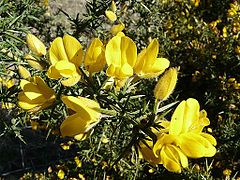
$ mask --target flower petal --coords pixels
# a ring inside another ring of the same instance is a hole
[[[59,61],[62,60],[68,60],[68,56],[67,55],[64,47],[63,40],[61,37],[56,37],[58,38],[55,38],[50,47],[49,52],[51,64],[54,65]]]
[[[82,61],[82,46],[78,40],[72,36],[68,35],[64,35],[63,38],[63,42],[66,53],[69,61],[76,65],[78,68],[81,65]]]

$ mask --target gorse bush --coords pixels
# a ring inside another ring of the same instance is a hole
[[[12,65],[7,67],[8,59],[2,59],[4,69],[12,74],[1,76],[1,113],[3,117],[0,124],[1,142],[0,149],[6,156],[1,159],[0,169],[2,176],[14,175],[26,179],[58,178],[63,179],[138,179],[147,178],[156,179],[161,178],[184,179],[211,179],[237,177],[238,162],[239,134],[239,82],[239,18],[240,8],[237,2],[229,2],[212,4],[204,1],[105,1],[99,0],[86,3],[86,12],[83,16],[71,17],[64,11],[60,10],[67,17],[71,24],[71,30],[63,26],[61,32],[50,29],[42,32],[43,22],[39,20],[37,28],[30,16],[18,25],[25,27],[16,37],[17,41],[9,39],[10,45],[3,44],[3,56],[9,58],[9,49],[18,49],[11,60]],[[36,11],[46,14],[48,2],[44,0],[45,6],[25,0],[24,12],[30,12],[36,15]],[[5,152],[7,143],[14,144],[15,151]],[[3,29],[3,38],[7,37],[4,33],[9,31],[7,22]],[[215,10],[220,6],[225,11],[219,12]],[[31,12],[31,6],[38,7]],[[20,11],[16,4],[15,12]],[[19,137],[16,141],[12,135]],[[9,19],[4,16],[4,22]],[[18,16],[24,16],[23,12]]]

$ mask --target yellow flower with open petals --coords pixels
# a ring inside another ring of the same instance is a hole
[[[40,40],[35,36],[32,34],[27,34],[27,44],[30,50],[38,56],[42,56],[46,54],[46,48],[44,44],[43,44],[41,40]]]
[[[99,104],[95,101],[87,98],[82,97],[64,96],[61,99],[66,106],[75,112],[75,113],[67,117],[63,122],[60,127],[60,130],[63,137],[68,136],[72,137],[77,135],[79,134],[83,134],[87,132],[94,126],[97,124],[100,118],[100,108]]]
[[[207,157],[211,157],[215,155],[216,151],[216,142],[215,138],[211,135],[207,133],[202,132],[204,127],[210,124],[209,120],[205,111],[204,110],[200,111],[200,107],[198,101],[190,97],[187,101],[183,101],[178,105],[173,114],[170,123],[165,123],[165,127],[168,131],[168,134],[163,134],[158,137],[158,139],[153,148],[153,151],[156,157],[159,157],[162,161],[161,163],[170,171],[177,172],[181,172],[181,167],[187,167],[187,162],[186,157],[195,158]]]
[[[216,151],[215,147],[217,142],[213,136],[207,133],[202,132],[204,127],[210,124],[209,118],[208,120],[207,115],[205,110],[200,111],[200,107],[198,101],[190,97],[187,101],[182,101],[178,106],[174,112],[172,116],[171,122],[169,128],[169,134],[173,135],[178,136],[178,144],[181,149],[187,156],[192,158],[211,157],[215,155]]]
[[[91,43],[87,50],[85,57],[84,64],[85,68],[91,73],[97,72],[101,71],[104,67],[106,63],[105,56],[105,49],[103,44],[100,40],[99,38],[95,38]]]
[[[81,77],[80,73],[78,69],[82,62],[82,47],[78,40],[73,37],[69,35],[64,35],[64,38],[58,37],[52,42],[49,52],[51,65],[47,73],[49,78],[58,79],[62,78],[64,79],[60,82],[65,86],[72,86],[76,84],[80,79]]]
[[[135,44],[132,39],[131,39],[120,32],[109,41],[106,47],[105,58],[106,56],[106,61],[108,66],[107,73],[108,76],[113,77],[117,81],[124,81],[129,77],[133,75],[133,68],[136,62],[137,56],[137,49]]]
[[[150,78],[155,77],[161,74],[165,71],[165,69],[169,67],[170,61],[165,58],[157,58],[159,49],[159,44],[157,40],[158,39],[153,39],[147,48],[143,49],[138,55],[136,64],[134,67],[134,71],[139,77],[144,78]]]
[[[21,91],[18,95],[18,101],[19,99],[18,105],[25,110],[27,110],[31,112],[36,112],[42,109],[46,108],[52,104],[55,100],[55,94],[53,90],[49,87],[47,85],[41,77],[37,76],[32,78],[32,81],[24,80],[26,79],[21,79],[20,86],[23,91]]]

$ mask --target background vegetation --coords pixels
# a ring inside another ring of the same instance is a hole
[[[182,100],[192,97],[198,99],[202,108],[207,110],[211,124],[208,130],[217,140],[217,154],[212,158],[204,158],[191,161],[190,167],[181,174],[170,173],[160,166],[156,168],[151,166],[147,163],[136,160],[137,154],[131,154],[124,157],[113,167],[109,166],[109,153],[117,153],[110,156],[117,159],[121,153],[118,149],[124,149],[129,142],[129,131],[125,129],[120,129],[116,136],[111,136],[112,131],[109,126],[117,126],[116,124],[100,123],[95,130],[94,134],[86,141],[79,141],[69,138],[60,138],[56,130],[60,123],[56,120],[61,116],[61,112],[55,112],[49,120],[49,112],[41,113],[34,117],[40,124],[33,130],[35,126],[30,121],[31,117],[18,108],[5,107],[10,103],[16,104],[20,78],[17,68],[19,64],[26,65],[24,56],[27,51],[25,41],[26,33],[30,32],[38,36],[47,46],[56,37],[68,33],[79,39],[85,47],[93,37],[99,37],[106,42],[111,36],[110,29],[113,24],[105,16],[105,10],[110,7],[111,1],[105,0],[90,1],[86,3],[86,12],[80,16],[69,14],[63,10],[53,10],[42,2],[31,0],[1,0],[0,5],[0,73],[1,77],[0,86],[0,174],[3,178],[42,179],[60,178],[63,173],[65,178],[90,179],[142,179],[147,178],[154,179],[167,177],[173,179],[235,179],[239,178],[240,161],[239,157],[240,139],[239,107],[240,103],[239,85],[240,77],[240,43],[239,39],[240,25],[240,4],[236,1],[174,0],[126,0],[117,1],[117,14],[121,22],[125,24],[124,33],[133,39],[137,43],[138,51],[147,45],[153,37],[160,41],[160,56],[169,59],[172,66],[180,66],[179,78],[176,89],[171,97],[164,104],[168,104],[174,100]],[[153,85],[152,81],[139,88],[148,94],[151,100]],[[104,137],[116,138],[115,144],[104,143]],[[59,15],[67,19],[68,23],[57,21]]]

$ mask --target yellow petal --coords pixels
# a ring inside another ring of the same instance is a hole
[[[100,40],[101,39],[95,38],[91,43],[87,50],[85,57],[84,64],[85,68],[91,73],[97,72],[101,71],[104,67],[106,63],[105,58],[105,50],[103,44]]]
[[[76,66],[72,63],[66,60],[60,60],[62,61],[58,61],[55,65],[56,70],[59,72],[61,76],[66,77],[71,77],[75,72],[76,74]]]
[[[78,68],[81,65],[82,61],[82,47],[80,43],[77,39],[72,36],[68,35],[64,35],[63,40],[64,47],[69,61],[76,65]]]
[[[26,80],[22,79],[21,78],[20,85],[20,86],[24,92],[25,95],[31,100],[41,97],[42,97],[42,93],[39,90],[36,85]]]
[[[46,54],[46,48],[44,44],[35,36],[32,34],[27,34],[27,43],[30,50],[38,56],[41,56]]]
[[[73,86],[79,82],[81,78],[82,77],[78,74],[76,73],[72,75],[72,76],[65,80],[62,80],[61,83],[65,86],[69,86],[67,87]]]
[[[90,116],[81,112],[82,113],[76,113],[66,118],[63,122],[60,127],[60,130],[63,137],[68,136],[72,137],[73,136],[83,133],[85,133],[86,129],[87,129],[88,121],[90,121]]]
[[[105,14],[109,20],[113,22],[116,21],[117,17],[115,13],[113,11],[107,10],[106,9]]]
[[[58,79],[62,77],[61,76],[59,72],[54,65],[51,65],[48,70],[47,72],[47,76],[50,78],[54,79]]]
[[[86,117],[90,116],[92,117],[99,118],[100,116],[99,109],[100,107],[98,103],[90,99],[81,97],[66,96],[64,96],[61,98],[65,105],[66,103],[67,107],[75,111],[76,112],[81,113]],[[90,119],[89,117],[88,119]]]
[[[120,79],[124,79],[133,75],[133,69],[129,64],[125,63],[121,68],[119,72],[119,74],[118,78]]]
[[[164,73],[164,74],[159,80],[154,89],[154,94],[155,98],[162,101],[167,99],[173,91],[176,85],[177,81],[177,69],[175,68],[170,68],[169,70]]]
[[[64,47],[63,40],[61,37],[56,37],[58,38],[55,38],[50,47],[49,52],[50,60],[52,65],[55,65],[58,61],[63,60],[68,60],[68,56],[67,55]]]
[[[161,151],[160,154],[162,161],[163,165],[168,171],[173,172],[180,173],[181,171],[181,166],[177,159],[176,160],[176,155],[174,155],[171,151],[170,147],[168,146],[164,146]]]
[[[202,132],[202,133],[199,134],[206,139],[214,146],[218,145],[217,144],[217,142],[215,138],[211,135],[207,133]]]
[[[115,4],[114,0],[112,0],[111,7],[112,11],[115,12],[117,10],[116,3]]]
[[[24,57],[25,60],[26,58],[26,60],[31,67],[38,70],[45,70],[46,68],[46,64],[37,60],[37,59],[32,56],[28,54]]]
[[[31,76],[30,72],[25,68],[23,66],[19,65],[18,67],[19,73],[21,77],[21,78],[26,79],[30,78]]]
[[[112,63],[115,67],[120,67],[124,64],[127,63],[131,66],[133,67],[135,65],[137,56],[137,49],[135,43],[129,37],[117,35],[111,39],[108,43],[106,47],[106,53],[105,51],[106,61],[109,67]]]
[[[37,76],[35,78],[34,76],[34,81],[36,84],[38,88],[45,98],[49,100],[53,98],[53,99],[55,98],[55,94],[54,90],[49,87],[48,86],[41,77]]]
[[[214,146],[205,138],[202,136],[198,134],[192,133],[185,133],[180,136],[181,141],[180,146],[180,148],[183,152],[185,154],[189,157],[193,158],[210,157],[214,156],[216,152],[216,150]]]

